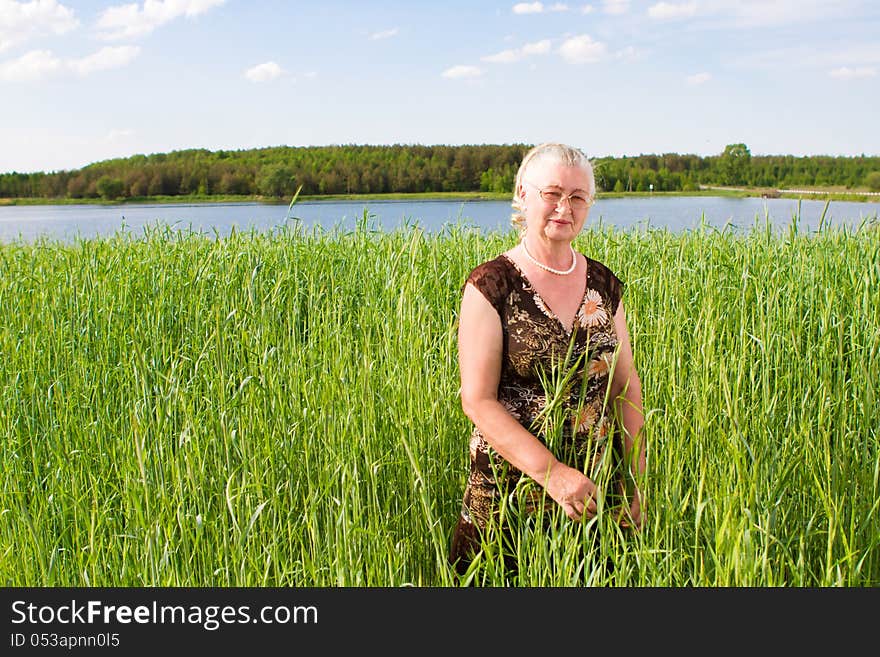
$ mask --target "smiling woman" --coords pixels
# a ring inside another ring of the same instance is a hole
[[[551,523],[558,510],[574,524],[589,528],[597,526],[594,521],[629,477],[631,496],[619,510],[618,521],[626,527],[640,528],[644,519],[639,481],[645,470],[646,450],[639,433],[643,423],[640,381],[635,369],[621,296],[624,285],[606,265],[577,253],[571,244],[584,226],[595,195],[595,181],[589,160],[577,148],[546,142],[526,153],[515,179],[513,223],[520,228],[520,244],[472,270],[463,288],[458,339],[462,408],[473,423],[470,445],[470,467],[460,515],[452,540],[450,561],[461,575],[470,574],[480,552],[488,553],[498,537],[507,570],[515,571],[522,565],[516,549],[517,521]],[[624,469],[614,462],[614,454],[623,455]],[[589,567],[583,560],[579,566],[585,573]]]

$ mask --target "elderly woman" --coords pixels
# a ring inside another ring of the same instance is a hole
[[[532,148],[525,156],[515,177],[513,222],[520,228],[521,241],[514,248],[474,268],[463,287],[458,336],[462,408],[474,425],[470,441],[470,467],[461,512],[452,540],[450,561],[464,574],[490,524],[505,525],[500,512],[513,491],[530,491],[516,497],[527,510],[561,508],[573,522],[594,518],[604,483],[598,481],[608,436],[615,436],[635,481],[645,472],[646,446],[639,436],[643,421],[640,381],[633,360],[622,296],[623,284],[608,267],[575,251],[572,243],[583,228],[595,196],[595,182],[591,164],[582,152],[565,144],[545,143]],[[621,515],[621,524],[639,529],[643,521],[642,494],[636,483]],[[613,431],[615,421],[622,431]]]

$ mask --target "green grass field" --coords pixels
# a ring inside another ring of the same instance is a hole
[[[458,402],[456,319],[461,285],[472,267],[515,243],[516,236],[454,227],[435,235],[413,226],[381,234],[366,217],[354,232],[305,231],[294,226],[275,233],[235,233],[219,238],[155,228],[139,239],[126,235],[88,241],[0,245],[0,581],[7,586],[459,586],[445,562],[466,476],[469,424]],[[608,511],[587,527],[548,517],[549,531],[524,525],[519,542],[520,574],[507,580],[491,544],[472,577],[483,585],[724,586],[880,586],[880,230],[874,222],[856,230],[772,231],[757,223],[746,235],[705,227],[692,232],[587,230],[576,243],[580,251],[609,265],[628,285],[624,296],[648,417],[647,525],[639,535],[618,531]]]

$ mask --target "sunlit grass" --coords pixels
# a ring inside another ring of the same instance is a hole
[[[455,321],[462,284],[471,268],[514,244],[516,236],[459,227],[432,234],[413,226],[381,233],[366,218],[354,232],[284,229],[217,237],[157,228],[138,238],[123,234],[89,241],[0,245],[0,577],[5,585],[305,586],[458,585],[445,560],[466,476],[469,423],[459,407]],[[818,233],[775,232],[758,225],[743,234],[709,227],[678,235],[664,230],[586,231],[577,248],[611,267],[627,283],[624,297],[648,414],[649,470],[647,527],[638,535],[617,531],[609,512],[587,527],[556,516],[524,522],[518,536],[519,575],[509,578],[490,544],[471,580],[485,585],[778,586],[880,586],[880,447],[877,373],[880,367],[880,231],[873,223],[854,230],[827,228]]]

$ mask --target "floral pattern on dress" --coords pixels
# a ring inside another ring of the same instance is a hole
[[[608,314],[602,304],[602,299],[600,294],[595,290],[587,288],[585,295],[585,299],[577,313],[576,318],[582,327],[594,327],[603,325],[608,322]]]

